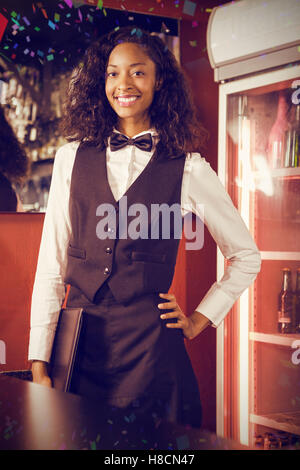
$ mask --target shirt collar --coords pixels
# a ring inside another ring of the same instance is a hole
[[[151,133],[151,136],[154,137],[158,137],[159,135],[156,130],[155,128],[150,128],[150,129],[143,131],[138,134],[135,135],[131,138],[135,138],[139,136],[147,133]],[[113,128],[113,132],[122,133],[119,131],[115,128]],[[124,135],[126,135],[125,133]],[[128,135],[127,137],[129,137]]]

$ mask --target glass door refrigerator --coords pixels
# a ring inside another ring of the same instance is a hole
[[[249,229],[261,253],[262,267],[254,283],[245,291],[217,330],[217,434],[237,440],[253,449],[300,448],[300,2],[296,0],[278,1],[243,0],[213,9],[208,23],[207,42],[210,63],[214,70],[215,81],[219,83],[219,121],[218,174]],[[218,249],[217,264],[217,275],[220,280],[227,262]]]

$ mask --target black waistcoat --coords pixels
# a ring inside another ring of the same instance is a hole
[[[69,207],[72,231],[68,249],[68,259],[65,278],[65,282],[79,288],[88,299],[93,302],[97,291],[106,281],[118,302],[127,302],[139,295],[157,292],[167,292],[172,282],[183,221],[180,213],[181,189],[185,160],[184,153],[180,158],[163,159],[156,148],[150,161],[119,201],[116,201],[110,188],[107,175],[106,149],[100,151],[96,147],[80,145],[77,151],[72,172]],[[159,205],[164,204],[166,209],[164,221],[161,213],[153,212],[153,204]],[[105,203],[110,212],[101,212]],[[175,215],[169,208],[175,203]],[[129,212],[142,207],[142,212]],[[137,217],[141,221],[141,225],[137,225]],[[178,222],[180,218],[180,234],[178,230]],[[167,234],[169,225],[171,234]],[[167,231],[163,232],[163,227],[167,227]],[[132,204],[143,204],[138,207]],[[140,231],[140,237],[135,236]]]

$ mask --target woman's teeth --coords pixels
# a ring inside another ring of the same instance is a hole
[[[125,102],[123,103],[131,102],[135,101],[138,97],[126,98],[121,98],[119,97],[117,98],[119,102]]]

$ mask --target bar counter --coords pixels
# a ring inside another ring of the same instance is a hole
[[[103,407],[99,404],[70,393],[65,393],[33,383],[29,381],[2,375],[0,379],[0,450],[132,450],[175,450],[244,450],[249,449],[240,444],[221,438],[207,431],[171,423],[157,418],[155,414],[148,418],[147,422],[138,415],[138,406],[135,413],[125,414],[120,409]]]

